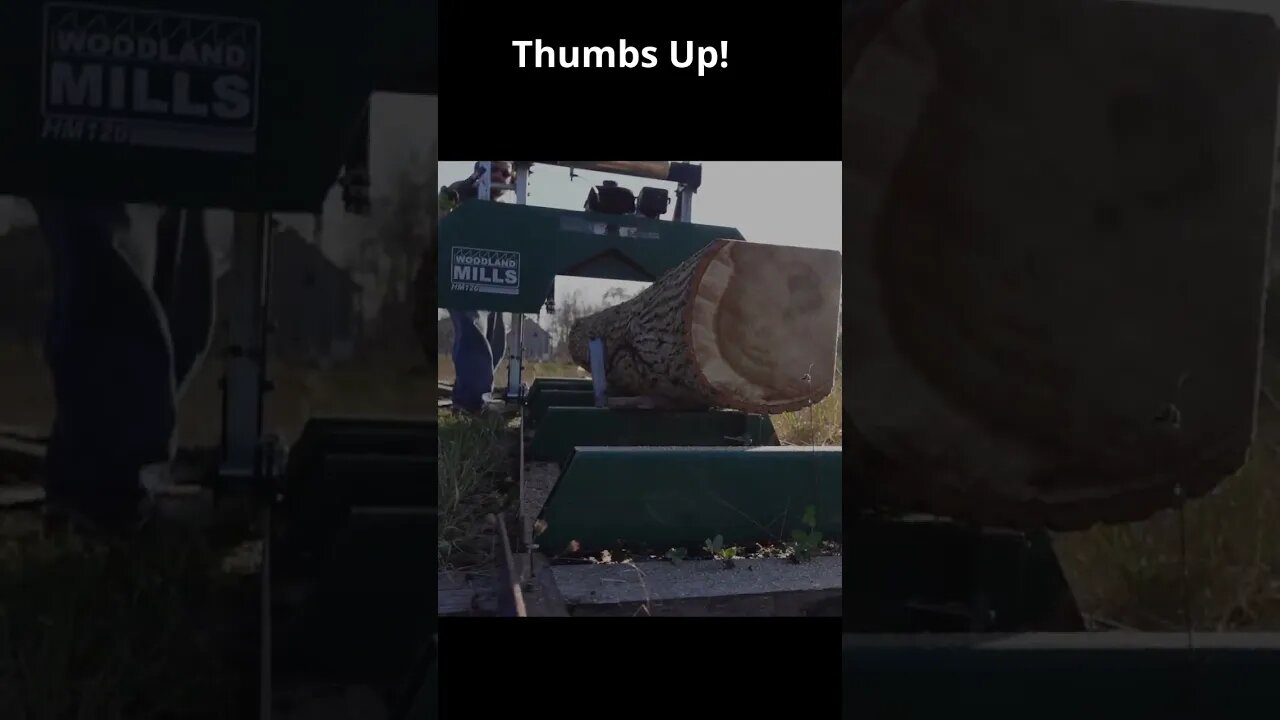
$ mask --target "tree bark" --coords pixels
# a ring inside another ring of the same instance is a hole
[[[1211,489],[1243,465],[1254,433],[1277,89],[1274,30],[1266,17],[1129,3],[999,0],[917,0],[906,4],[861,54],[844,92],[844,217],[851,360],[846,412],[864,449],[858,491],[891,508],[965,518],[983,524],[1069,529],[1137,519]]]
[[[595,336],[604,340],[607,387],[610,395],[655,397],[682,409],[716,407],[771,414],[797,410],[824,399],[834,388],[840,311],[841,259],[837,251],[724,240],[718,240],[656,281],[635,298],[578,320],[569,331],[569,352],[576,363],[590,372],[589,340]]]

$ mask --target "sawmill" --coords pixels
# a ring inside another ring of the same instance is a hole
[[[691,163],[647,161],[514,161],[513,203],[493,202],[489,162],[476,163],[477,201],[463,203],[439,222],[439,304],[442,309],[512,313],[515,340],[507,350],[505,384],[493,394],[494,403],[513,416],[518,440],[511,470],[518,490],[510,529],[501,518],[503,550],[496,593],[502,614],[567,616],[633,612],[700,614],[735,603],[767,615],[839,614],[840,572],[838,553],[795,560],[764,557],[734,572],[729,548],[792,542],[799,536],[839,541],[842,531],[841,448],[780,445],[771,418],[782,412],[802,412],[830,394],[835,386],[840,314],[841,262],[839,251],[753,242],[734,228],[693,223],[695,196],[702,184],[702,167]],[[523,316],[554,311],[556,277],[599,278],[649,283],[636,297],[575,321],[568,338],[570,353],[587,378],[537,377],[526,383],[520,338]],[[527,203],[530,175],[565,168],[674,184],[675,188],[644,187],[637,193],[608,178],[589,188],[582,210],[541,207]],[[450,577],[440,579],[441,614],[466,614],[473,608],[451,602]],[[641,560],[633,563],[601,563],[591,559],[625,553]]]

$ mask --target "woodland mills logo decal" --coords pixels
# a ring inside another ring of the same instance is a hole
[[[43,139],[62,141],[117,144],[223,153],[253,154],[256,150],[256,132],[259,119],[260,29],[256,20],[71,3],[50,3],[45,5],[42,91]]]
[[[512,295],[518,295],[520,282],[520,253],[515,251],[461,247],[453,247],[451,255],[451,290],[457,291]]]

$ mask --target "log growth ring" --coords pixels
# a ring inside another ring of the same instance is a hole
[[[718,239],[700,256],[689,286],[696,288],[684,310],[685,345],[693,352],[698,384],[717,404],[754,412],[774,414],[802,409],[825,398],[835,386],[835,342],[815,342],[815,339],[838,338],[841,266],[838,252],[830,263],[819,260],[827,255],[821,251],[797,253],[790,247]]]

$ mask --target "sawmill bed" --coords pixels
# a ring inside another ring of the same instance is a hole
[[[530,390],[526,421],[539,419],[524,428],[524,490],[505,518],[507,543],[495,542],[494,562],[479,572],[438,574],[438,615],[443,616],[561,616],[642,615],[667,616],[838,616],[842,594],[839,517],[839,448],[788,448],[778,446],[767,418],[734,413],[668,413],[650,410],[600,410],[590,406],[589,379],[538,379]],[[787,557],[793,530],[803,530],[810,521],[824,534],[805,563]],[[703,552],[703,542],[717,536],[738,552],[730,564]],[[555,437],[554,451],[538,453],[538,433]],[[619,432],[623,418],[642,423],[647,433]],[[518,473],[518,440],[512,445],[512,477]],[[807,508],[817,506],[817,521],[802,520]],[[561,418],[572,431],[555,432],[554,418]],[[764,543],[759,553],[743,555],[759,541]],[[533,401],[546,394],[545,408]],[[599,458],[601,467],[583,465]],[[826,486],[835,477],[834,495]]]
[[[483,571],[438,573],[438,615],[457,617],[520,614],[537,617],[636,616],[839,616],[842,593],[842,557],[838,554],[820,555],[800,564],[786,557],[740,557],[729,563],[713,559],[686,560],[678,563],[658,558],[637,561],[551,560],[540,552],[507,552],[502,543],[497,543],[503,551],[496,554],[494,566]],[[539,507],[536,494],[526,489],[526,513]],[[519,578],[514,589],[509,579],[513,572]]]
[[[802,564],[779,558],[736,560],[730,569],[717,560],[690,560],[677,565],[667,561],[554,564],[535,552],[533,577],[527,572],[528,554],[513,557],[520,577],[521,612],[530,617],[637,616],[839,616],[841,604],[841,557],[827,555]],[[513,600],[500,573],[438,573],[438,615],[460,617],[503,615],[498,609]]]
[[[550,565],[548,571],[571,616],[635,615],[672,616],[794,616],[812,615],[835,616],[840,615],[841,580],[842,570],[840,556],[825,556],[802,564],[779,558],[735,560],[730,567],[718,560],[692,560],[677,564],[667,561],[623,562]]]
[[[658,558],[637,561],[615,562],[549,560],[545,554],[534,552],[534,573],[528,573],[529,553],[517,553],[515,559],[528,615],[571,616],[647,615],[660,616],[768,616],[839,615],[842,592],[842,557],[838,554],[819,555],[802,564],[785,557],[741,557],[728,563],[715,559],[689,559],[678,563]],[[559,476],[559,468],[555,463],[537,462],[527,465],[522,513],[527,523],[538,517]]]

